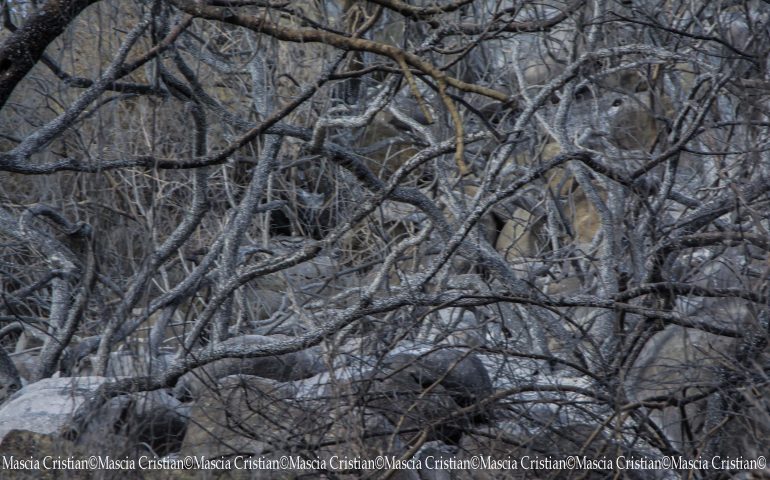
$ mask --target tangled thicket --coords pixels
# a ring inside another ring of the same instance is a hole
[[[107,435],[109,448],[224,455],[297,453],[314,460],[338,453],[412,458],[435,450],[457,458],[486,454],[685,456],[759,456],[770,435],[767,375],[770,142],[770,6],[761,0],[515,0],[511,1],[341,0],[92,0],[6,1],[0,38],[0,349],[0,418],[34,383],[71,378],[95,386],[66,427],[68,442],[86,443]],[[136,416],[141,427],[115,426],[108,408]],[[156,404],[163,404],[165,424],[157,426]]]

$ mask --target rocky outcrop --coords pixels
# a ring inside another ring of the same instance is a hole
[[[193,370],[179,380],[175,389],[175,395],[180,399],[196,398],[200,396],[204,390],[215,387],[219,379],[232,375],[251,375],[279,381],[288,381],[311,377],[325,368],[320,360],[320,348],[310,348],[303,351],[276,356],[253,358],[230,358],[218,360],[207,365]],[[289,338],[284,335],[263,336],[259,335],[243,335],[226,340],[223,344],[242,346],[259,345]]]
[[[0,404],[8,397],[21,388],[22,384],[19,373],[15,365],[11,360],[6,351],[0,345]]]
[[[96,391],[107,379],[103,377],[71,377],[69,378],[48,378],[28,385],[13,395],[0,409],[0,439],[12,430],[17,429],[46,434],[59,435],[69,426],[73,415],[79,406],[92,397]]]
[[[182,454],[203,455],[208,457],[242,455],[274,460],[284,455],[299,456],[308,460],[308,468],[289,472],[269,469],[249,472],[249,479],[293,478],[297,475],[315,476],[324,471],[318,468],[322,459],[328,463],[333,456],[371,458],[391,452],[396,454],[404,449],[398,438],[390,435],[393,429],[384,417],[365,408],[349,405],[329,397],[297,398],[297,386],[254,376],[234,375],[220,380],[218,391],[206,390],[192,409],[190,424],[182,446]],[[412,478],[407,475],[395,478]]]
[[[474,404],[492,393],[492,385],[482,361],[470,351],[458,349],[438,349],[421,354],[403,353],[389,357],[376,368],[343,369],[323,373],[305,380],[282,382],[259,376],[238,374],[219,379],[215,388],[203,390],[192,408],[189,425],[183,442],[182,453],[211,456],[246,455],[277,459],[282,455],[299,455],[307,459],[327,460],[334,456],[373,458],[379,455],[402,455],[411,447],[419,448],[425,442],[437,441],[443,444],[457,444],[467,430],[488,419],[488,409],[472,408]],[[281,472],[259,472],[257,478],[280,478]],[[397,472],[404,479],[418,478],[416,471]],[[320,472],[312,468],[304,473],[312,476]]]
[[[90,454],[131,455],[138,453],[163,455],[179,449],[187,424],[188,408],[165,391],[160,390],[120,396],[110,399],[94,411],[88,412],[85,427],[77,433],[77,443],[89,449]],[[45,379],[26,386],[10,398],[0,409],[0,439],[13,430],[20,430],[43,435],[48,435],[65,443],[64,437],[73,437],[73,416],[85,402],[94,398],[98,388],[109,380],[104,377],[67,377]]]
[[[442,386],[458,405],[465,407],[487,397],[493,393],[493,387],[486,368],[478,356],[467,350],[452,348],[438,348],[422,353],[400,353],[386,359],[385,364],[387,369],[412,378],[418,385],[426,387],[435,383]]]
[[[162,389],[114,397],[105,403],[96,411],[91,413],[85,429],[78,436],[78,443],[88,445],[96,451],[115,454],[120,453],[126,456],[153,454],[163,456],[179,450],[187,427],[190,408]]]

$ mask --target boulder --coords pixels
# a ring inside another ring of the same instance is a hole
[[[22,383],[26,384],[30,380],[32,379],[36,369],[38,368],[39,362],[39,350],[32,350],[9,355],[17,370]]]
[[[488,417],[488,407],[470,408],[460,416],[459,411],[492,394],[492,385],[485,368],[478,357],[460,349],[444,348],[423,353],[400,353],[387,357],[358,380],[352,380],[346,385],[343,381],[330,393],[348,399],[388,419],[404,444],[412,444],[422,437],[428,441],[437,440],[450,444],[456,444],[463,432],[476,423],[485,421]]]
[[[232,375],[245,375],[256,376],[281,381],[297,380],[310,377],[324,370],[319,347],[314,347],[300,351],[277,356],[253,358],[227,358],[218,360],[204,366],[197,368],[181,377],[175,389],[175,395],[179,398],[183,399],[199,397],[203,391],[216,386],[217,380]],[[291,337],[283,335],[264,336],[260,335],[243,335],[228,339],[223,344],[247,347],[251,345],[257,346],[279,340],[284,340]]]
[[[438,348],[422,353],[399,353],[386,358],[385,364],[390,371],[399,371],[415,380],[419,385],[427,387],[437,382],[444,388],[460,406],[468,406],[493,394],[493,386],[485,366],[479,357],[470,351],[457,348]]]
[[[57,435],[62,433],[69,425],[76,410],[80,405],[93,396],[95,392],[107,379],[103,377],[66,377],[64,378],[47,378],[26,386],[14,394],[0,408],[0,440],[11,430],[17,429],[26,430],[39,433]]]
[[[383,416],[394,426],[402,441],[407,444],[416,444],[425,433],[427,440],[438,440],[448,443],[457,443],[467,424],[463,418],[452,418],[452,414],[460,409],[446,388],[436,384],[432,387],[421,385],[409,371],[391,372],[384,377],[375,379],[369,389],[358,391],[356,396],[370,410]]]
[[[306,411],[293,402],[295,390],[291,384],[249,375],[233,375],[219,380],[217,388],[204,391],[192,407],[189,426],[182,445],[182,453],[212,457],[237,453],[254,456],[291,450],[292,440],[300,441],[294,436],[302,431],[299,427],[309,419]]]
[[[697,451],[714,433],[706,430],[706,417],[711,390],[722,382],[719,377],[719,370],[734,361],[736,346],[733,339],[679,326],[669,326],[656,334],[646,343],[626,378],[626,389],[631,400],[639,401],[659,397],[685,398],[705,394],[706,398],[680,406],[673,406],[651,410],[648,415],[660,428],[674,447],[684,452]],[[739,424],[744,425],[737,428],[744,434],[752,430],[752,435],[745,435],[745,439],[750,439],[763,429],[767,432],[767,413],[752,418],[742,411],[743,420],[729,421],[720,430],[720,435]],[[736,456],[747,455],[766,442],[757,439],[753,441],[754,449],[741,441],[728,443]],[[753,406],[755,394],[747,391],[741,395],[749,408]],[[739,453],[734,451],[741,444],[747,449]],[[766,424],[764,428],[759,427],[763,420]]]
[[[124,395],[112,398],[99,407],[97,411],[90,413],[89,420],[84,431],[80,433],[78,440],[80,444],[89,445],[92,450],[114,455],[129,455],[150,453],[161,456],[179,450],[185,433],[190,412],[190,407],[182,403],[164,390],[158,390]]]
[[[485,344],[484,329],[473,310],[454,307],[445,309],[438,311],[435,319],[430,325],[430,329],[425,336],[426,339],[431,340],[435,343],[445,343],[453,345],[461,345],[477,347]]]
[[[332,395],[332,385],[322,385],[322,376],[318,376],[315,386],[305,393],[315,392],[317,396],[298,397],[298,383],[313,383],[306,380],[299,382],[280,382],[255,376],[233,375],[220,380],[217,390],[208,390],[195,402],[181,451],[181,455],[202,455],[208,457],[241,455],[273,460],[285,455],[296,456],[330,465],[332,457],[372,459],[379,455],[400,455],[407,450],[387,419],[372,409],[355,404],[350,397]],[[266,470],[228,473],[238,479],[241,472],[248,479],[296,478],[303,475],[313,479],[322,473],[312,465],[308,468],[288,471]],[[404,480],[419,480],[417,476],[408,471],[400,471],[392,478]]]
[[[142,352],[137,352],[126,349],[111,352],[106,373],[106,377],[118,377],[141,376],[155,375],[164,370],[173,358],[173,354],[169,352],[163,352],[156,356],[151,356],[146,350]],[[74,371],[81,375],[85,375],[93,372],[93,366],[96,359],[96,355],[89,355],[79,360]]]
[[[0,403],[17,391],[22,387],[22,381],[16,366],[2,347],[0,345]]]
[[[110,399],[93,412],[88,412],[88,422],[78,436],[78,444],[89,448],[93,454],[129,455],[140,451],[146,455],[148,447],[154,454],[163,455],[179,449],[186,427],[189,408],[165,391],[160,390],[119,396]],[[98,388],[108,380],[104,377],[62,377],[45,379],[26,386],[14,395],[0,409],[0,439],[12,430],[21,430],[58,437],[70,434],[73,416],[83,403],[92,398]]]

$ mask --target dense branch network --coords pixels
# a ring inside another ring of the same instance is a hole
[[[398,454],[410,458],[433,436],[450,445],[456,436],[436,434],[439,425],[462,422],[461,435],[478,440],[480,422],[504,431],[492,418],[516,419],[530,433],[578,423],[592,431],[582,439],[649,455],[731,452],[730,431],[741,416],[770,431],[770,419],[749,408],[766,386],[768,278],[768,68],[765,60],[770,12],[763,1],[703,2],[594,0],[406,2],[398,0],[293,2],[164,0],[124,2],[102,1],[4,2],[0,57],[0,380],[10,390],[54,375],[114,377],[122,350],[161,365],[110,381],[80,409],[74,430],[87,432],[89,416],[109,397],[175,387],[191,374],[233,359],[252,361],[315,352],[324,366],[279,379],[287,382],[366,366],[365,384],[409,352],[463,352],[448,364],[457,369],[470,357],[493,375],[490,388],[475,396],[457,395],[450,371],[420,385],[419,401],[446,389],[457,407],[425,421]],[[18,354],[34,356],[34,372],[20,372]],[[255,345],[236,340],[253,336],[269,340]],[[406,369],[427,368],[415,358]],[[402,425],[383,414],[396,432]],[[368,390],[349,387],[364,399]]]

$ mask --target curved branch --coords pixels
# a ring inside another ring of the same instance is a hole
[[[71,22],[75,18],[88,6],[98,2],[98,0],[49,0],[18,29],[9,36],[0,46],[0,110],[4,106],[16,86],[42,57],[47,46],[61,34]]]

